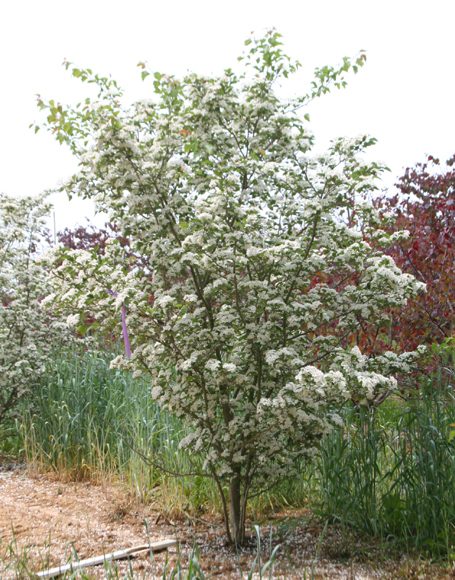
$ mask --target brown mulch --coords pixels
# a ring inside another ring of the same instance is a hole
[[[225,545],[222,522],[214,517],[170,519],[153,507],[142,504],[119,484],[104,482],[97,484],[81,482],[65,483],[44,475],[30,475],[23,467],[0,472],[0,579],[31,578],[36,571],[68,562],[69,558],[85,558],[161,539],[175,537],[180,541],[180,561],[183,568],[187,566],[189,554],[194,546],[198,546],[200,564],[207,578],[239,578],[246,577],[256,555],[256,542],[251,539],[251,546],[236,554]],[[275,545],[280,543],[273,578],[455,578],[454,570],[404,557],[385,557],[383,548],[376,542],[352,535],[334,526],[325,527],[311,518],[309,513],[291,511],[279,515],[261,526],[264,563]],[[158,554],[152,560],[148,554],[117,564],[119,578],[161,578],[165,566],[169,571],[177,563],[177,555],[174,551],[167,554]],[[103,578],[114,577],[100,567],[85,570],[89,578]]]

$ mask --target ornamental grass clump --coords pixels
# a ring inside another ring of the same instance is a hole
[[[276,86],[300,67],[282,51],[279,34],[272,32],[261,39],[248,41],[240,73],[228,69],[217,79],[188,73],[182,80],[142,68],[142,77],[153,81],[151,98],[126,106],[117,82],[65,64],[75,77],[99,87],[98,97],[71,108],[40,99],[39,106],[47,112],[48,127],[60,141],[68,144],[80,161],[79,172],[65,187],[67,192],[95,200],[128,243],[110,240],[103,255],[91,251],[62,249],[57,253],[54,271],[54,303],[73,311],[73,321],[80,330],[90,315],[93,327],[107,332],[119,326],[122,306],[126,307],[132,357],[117,357],[112,364],[151,377],[152,396],[159,405],[183,420],[190,432],[179,445],[203,457],[203,474],[214,479],[221,496],[228,539],[237,545],[244,543],[247,499],[289,474],[305,458],[314,454],[324,433],[341,420],[336,410],[347,400],[372,405],[397,387],[394,373],[407,371],[415,355],[360,351],[355,340],[365,324],[385,327],[384,310],[402,306],[424,286],[399,270],[391,258],[380,253],[368,240],[395,241],[403,235],[381,232],[375,211],[365,200],[375,189],[381,166],[363,161],[361,153],[375,141],[367,137],[334,141],[325,155],[312,155],[313,138],[300,111],[307,102],[334,87],[344,86],[346,73],[363,65],[364,54],[354,60],[344,59],[340,68],[318,68],[307,96],[286,101],[277,97]]]

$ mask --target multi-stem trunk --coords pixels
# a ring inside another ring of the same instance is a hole
[[[230,509],[231,531],[232,540],[235,546],[241,546],[245,540],[245,511],[244,506],[245,502],[242,496],[241,481],[240,475],[236,474],[230,481],[229,490]]]

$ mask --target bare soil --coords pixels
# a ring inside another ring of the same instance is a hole
[[[254,538],[250,546],[235,554],[225,543],[222,521],[211,517],[170,519],[154,507],[141,504],[119,484],[107,483],[62,482],[45,475],[34,475],[21,468],[0,471],[0,579],[33,578],[34,572],[72,560],[85,558],[152,541],[175,537],[180,541],[180,553],[157,554],[153,559],[148,554],[117,564],[117,572],[108,572],[101,567],[86,569],[84,578],[161,578],[165,567],[169,571],[180,561],[183,568],[187,567],[189,555],[194,547],[198,547],[200,564],[207,578],[246,578],[257,552]],[[263,562],[267,561],[273,547],[280,544],[272,578],[455,578],[455,570],[397,555],[390,557],[377,542],[356,536],[334,526],[324,527],[304,511],[277,514],[262,525]]]

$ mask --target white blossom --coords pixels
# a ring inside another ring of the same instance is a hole
[[[66,320],[66,324],[70,327],[76,326],[78,323],[80,318],[78,313],[76,313],[68,316]]]

